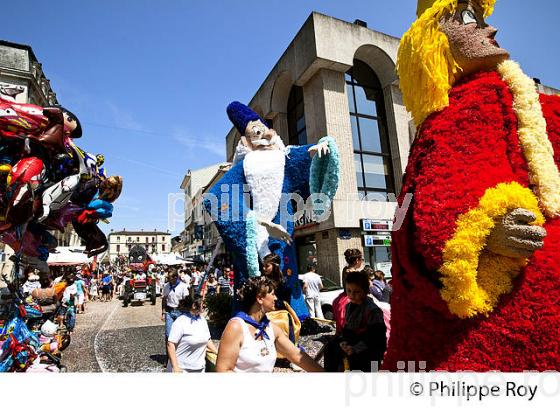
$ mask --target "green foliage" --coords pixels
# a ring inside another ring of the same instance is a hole
[[[205,300],[205,304],[208,311],[208,316],[210,321],[217,325],[225,325],[231,317],[232,305],[232,296],[223,292],[218,294],[212,295],[207,296]]]

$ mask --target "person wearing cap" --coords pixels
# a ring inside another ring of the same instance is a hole
[[[393,233],[393,283],[391,336],[384,364],[385,369],[399,371],[399,363],[423,362],[425,370],[463,371],[491,371],[558,370],[560,366],[560,340],[557,335],[560,324],[560,258],[560,172],[560,97],[538,94],[534,83],[495,41],[497,31],[484,20],[493,12],[495,0],[421,0],[418,4],[418,18],[402,38],[398,54],[398,75],[404,103],[411,113],[418,130],[411,150],[399,204],[404,220],[401,228]],[[412,197],[414,202],[408,207],[402,205]]]
[[[288,284],[292,289],[291,305],[301,319],[309,317],[298,280],[295,246],[292,240],[294,229],[293,215],[295,211],[287,196],[296,193],[306,201],[311,194],[321,194],[329,206],[338,186],[339,164],[338,153],[334,137],[323,137],[316,145],[294,146],[285,146],[280,136],[254,111],[236,100],[227,107],[227,115],[241,136],[235,152],[232,168],[211,189],[204,203],[228,249],[234,254],[235,288],[248,278],[260,275],[258,262],[273,252],[280,257],[282,271],[288,278]],[[249,187],[250,202],[244,190],[245,186]],[[327,216],[326,207],[322,212],[322,217]]]

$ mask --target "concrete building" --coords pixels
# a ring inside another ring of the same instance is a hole
[[[185,210],[184,214],[185,220],[185,227],[180,236],[183,246],[180,248],[182,256],[190,258],[199,256],[203,258],[207,250],[204,244],[204,231],[210,229],[210,221],[204,222],[202,211],[202,195],[204,190],[211,181],[214,180],[217,174],[223,175],[223,169],[229,167],[229,163],[220,163],[196,170],[188,170],[181,183],[180,188],[184,191],[185,199]]]
[[[171,234],[168,232],[140,230],[141,231],[128,231],[124,229],[121,231],[111,231],[108,236],[109,244],[109,258],[112,263],[117,256],[121,255],[127,258],[131,247],[135,245],[140,245],[144,246],[150,256],[157,254],[167,254],[171,252]]]
[[[388,230],[396,208],[396,197],[401,187],[401,182],[414,132],[410,117],[403,104],[395,69],[399,39],[367,28],[365,22],[350,23],[317,13],[312,13],[255,94],[249,104],[254,110],[272,122],[274,128],[288,145],[314,144],[323,136],[330,135],[336,139],[341,155],[341,179],[329,219],[319,224],[309,222],[304,216],[297,226],[295,237],[300,271],[304,271],[308,263],[317,261],[318,272],[337,282],[341,282],[341,272],[345,264],[344,251],[349,248],[363,249],[367,264],[388,271],[390,267],[390,238]],[[241,135],[233,127],[226,137],[227,158],[230,162]]]

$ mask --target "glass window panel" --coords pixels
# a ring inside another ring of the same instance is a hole
[[[367,113],[365,114],[376,116],[377,118],[378,114],[377,105],[379,103],[383,104],[382,98],[380,98],[380,91],[372,89],[373,88],[364,87],[364,92],[368,101],[374,102],[373,103],[372,109],[373,109],[372,113]]]
[[[379,131],[378,125],[378,121],[361,117],[359,119],[361,141],[362,143],[362,150],[366,151],[382,153],[381,141]]]
[[[297,118],[304,117],[304,106],[303,101],[300,101],[296,106],[294,111]]]
[[[297,131],[298,132],[303,131],[301,130],[305,129],[305,116],[304,118],[303,116],[299,118],[296,123]]]
[[[386,175],[388,174],[388,170],[383,157],[368,155],[362,155],[363,161],[365,181],[366,187],[371,188],[383,189],[387,189]]]
[[[364,88],[359,86],[355,86],[354,89],[355,89],[357,110],[358,113],[367,115],[376,116],[377,113],[376,104],[373,96],[370,92],[369,98],[373,98],[369,100],[364,89]]]
[[[345,72],[345,81],[350,81],[348,82],[352,81],[352,79],[351,75],[347,72],[346,74]]]
[[[354,154],[354,159],[356,171],[357,184],[358,188],[364,188],[362,168],[361,159],[361,158],[360,154]]]
[[[353,90],[352,85],[347,84],[346,87],[347,95],[348,99],[349,111],[350,113],[354,113],[356,112],[355,109],[353,97]]]
[[[375,262],[379,263],[380,262],[391,262],[391,258],[390,249],[389,247],[374,247],[374,254]]]
[[[352,131],[353,145],[354,150],[359,151],[361,150],[359,142],[359,137],[357,123],[357,118],[353,116],[350,116],[351,122]]]
[[[303,131],[298,134],[298,141],[299,145],[306,145],[307,143],[307,136],[305,128],[304,127]]]
[[[362,190],[359,190],[358,192],[358,196],[359,200],[365,200],[366,198],[366,192]]]

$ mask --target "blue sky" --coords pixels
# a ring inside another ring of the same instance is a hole
[[[125,185],[110,225],[102,227],[107,232],[111,229],[167,229],[167,194],[180,192],[179,186],[187,169],[195,169],[225,160],[225,136],[231,127],[224,109],[231,100],[249,101],[311,12],[316,11],[348,21],[365,20],[370,28],[400,37],[413,21],[416,7],[416,0],[281,0],[242,0],[234,1],[154,0],[34,1],[4,2],[0,38],[32,46],[61,103],[78,115],[84,128],[84,137],[77,143],[88,152],[105,154],[108,173],[123,175]],[[556,0],[498,0],[495,12],[488,22],[500,29],[497,39],[521,65],[528,75],[539,78],[544,83],[560,89],[557,17],[560,13],[560,3]]]

